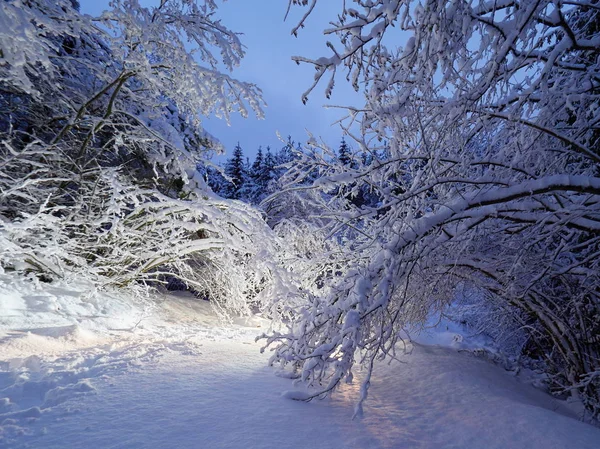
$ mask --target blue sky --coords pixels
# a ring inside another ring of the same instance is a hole
[[[322,32],[335,17],[341,6],[341,0],[326,0],[319,3],[308,23],[307,27],[301,30],[297,38],[291,35],[291,30],[303,9],[294,7],[284,23],[288,0],[229,0],[220,3],[218,15],[224,24],[234,31],[243,33],[241,39],[246,48],[246,56],[239,67],[232,73],[236,78],[257,84],[262,90],[268,106],[265,111],[266,119],[258,120],[254,116],[244,119],[233,115],[230,127],[222,120],[212,119],[205,120],[205,127],[226,146],[228,155],[239,140],[246,155],[252,158],[260,144],[277,149],[283,145],[276,136],[277,131],[285,138],[290,134],[295,141],[306,141],[308,130],[332,146],[338,146],[343,131],[333,123],[343,115],[343,111],[323,108],[325,104],[345,105],[358,103],[360,98],[346,83],[343,77],[338,78],[332,99],[328,101],[324,95],[325,84],[318,86],[312,94],[307,105],[302,104],[301,95],[311,84],[315,69],[308,65],[298,65],[290,59],[292,55],[299,55],[309,57],[329,56],[330,50],[325,47],[327,39]],[[94,15],[107,8],[108,0],[81,0],[81,11]]]

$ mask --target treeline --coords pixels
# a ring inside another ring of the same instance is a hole
[[[270,146],[259,147],[253,161],[245,154],[242,145],[238,142],[233,151],[232,156],[221,166],[211,166],[199,165],[198,169],[206,179],[209,186],[218,195],[228,199],[236,199],[257,206],[268,196],[276,191],[281,177],[285,174],[294,160],[298,160],[304,152],[302,142],[297,142],[289,135],[286,142],[279,150],[273,151]],[[336,152],[329,153],[328,163],[355,170],[359,166],[367,166],[376,161],[384,161],[389,155],[384,151],[375,153],[359,152],[354,151],[343,136]],[[358,206],[377,203],[377,199],[371,195],[363,188],[353,195],[348,191],[352,198],[352,203]],[[313,172],[303,181],[312,183],[324,173]]]
[[[240,200],[257,206],[273,189],[279,179],[287,169],[287,165],[294,160],[296,154],[302,151],[302,144],[293,140],[290,136],[285,144],[281,149],[274,151],[267,145],[265,150],[260,146],[253,161],[244,154],[244,150],[239,142],[233,150],[232,157],[228,159],[222,167],[199,167],[213,191],[224,198]]]

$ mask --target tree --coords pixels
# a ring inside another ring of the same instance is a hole
[[[325,76],[332,75],[324,93],[329,96],[337,73],[345,69],[354,87],[365,91],[367,102],[362,108],[347,108],[352,123],[361,125],[356,144],[364,151],[377,155],[379,142],[389,141],[389,158],[339,173],[317,152],[309,153],[295,165],[290,180],[314,166],[331,167],[312,187],[320,190],[360,183],[377,192],[379,206],[349,209],[346,198],[321,203],[321,209],[337,232],[353,233],[352,243],[340,259],[345,274],[327,279],[331,287],[299,308],[288,332],[271,336],[267,343],[277,345],[273,361],[293,364],[303,380],[317,389],[304,400],[329,394],[344,379],[350,379],[357,352],[367,368],[357,412],[365,399],[374,362],[392,353],[404,327],[424,320],[428,313],[449,303],[458,285],[481,292],[481,297],[500,305],[495,313],[512,310],[512,319],[524,329],[549,370],[552,389],[577,392],[593,415],[600,414],[600,354],[596,338],[600,314],[600,193],[598,132],[600,121],[600,43],[597,30],[600,11],[596,2],[510,1],[506,2],[379,0],[347,2],[328,34],[338,35],[340,46],[329,44],[334,54],[316,59],[294,57],[297,62],[312,64],[316,70],[315,81],[304,95],[303,101]],[[311,6],[293,32],[297,34],[317,1],[290,0],[290,5]],[[398,36],[388,33],[393,25],[407,36],[402,46],[389,47]]]
[[[258,184],[260,184],[260,179],[261,173],[263,169],[263,162],[264,164],[263,157],[262,148],[260,145],[257,151],[257,154],[251,168],[251,175]]]
[[[344,137],[343,137],[338,150],[338,159],[341,164],[346,166],[350,166],[352,162],[350,151],[349,147],[348,146]]]
[[[261,177],[261,183],[266,186],[268,186],[271,180],[275,179],[275,172],[274,172],[276,164],[275,159],[271,150],[270,146],[267,146],[263,166],[260,177]]]
[[[227,189],[229,188],[229,182],[224,176],[222,167],[218,166],[209,166],[199,165],[198,171],[204,176],[208,185],[212,191],[216,194],[220,196],[225,197]]]
[[[211,0],[163,0],[155,7],[143,7],[137,0],[115,1],[99,18],[81,14],[71,0],[33,0],[25,2],[8,0],[0,3],[0,262],[2,269],[35,273],[43,279],[83,277],[102,287],[125,287],[138,291],[164,283],[173,276],[211,298],[214,304],[238,314],[258,307],[259,291],[269,291],[269,281],[279,270],[277,263],[262,257],[270,252],[281,253],[278,241],[255,209],[213,195],[197,168],[197,163],[210,167],[210,156],[220,144],[202,128],[200,117],[213,114],[227,118],[232,112],[246,115],[250,109],[261,117],[262,100],[257,86],[235,80],[219,69],[231,70],[244,54],[237,34],[225,27],[217,17],[216,4]],[[258,238],[265,251],[259,256],[253,241]]]
[[[289,135],[285,144],[274,156],[274,171],[276,175],[276,178],[280,178],[287,170],[289,167],[290,163],[294,161],[296,156],[296,150],[295,146],[296,144],[292,138]]]
[[[225,198],[240,199],[248,176],[242,148],[238,141],[238,143],[234,149],[232,158],[229,159],[225,165],[225,173],[229,178],[230,182],[225,191]]]

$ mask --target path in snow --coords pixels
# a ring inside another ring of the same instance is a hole
[[[347,385],[330,399],[306,404],[282,398],[280,393],[291,388],[289,380],[274,376],[252,339],[258,330],[250,327],[217,327],[200,302],[190,307],[183,299],[169,301],[167,319],[154,325],[152,332],[120,333],[102,337],[71,325],[34,329],[32,333],[8,332],[0,340],[0,419],[0,447],[5,448],[313,448],[456,448],[599,449],[600,429],[578,421],[560,401],[518,381],[506,371],[483,360],[442,347],[415,345],[413,353],[376,371],[362,420],[350,420],[358,386]]]
[[[351,421],[352,401],[356,396],[356,387],[348,386],[331,399],[305,404],[282,398],[279,393],[290,387],[289,380],[276,377],[264,364],[264,356],[257,354],[257,346],[247,341],[206,341],[178,347],[175,351],[161,344],[127,348],[122,351],[80,361],[79,366],[87,366],[86,373],[49,396],[44,382],[27,388],[28,406],[45,396],[40,412],[17,418],[14,423],[23,431],[6,438],[5,447],[60,448],[398,448],[582,448],[598,449],[600,441],[600,430],[569,417],[558,402],[541,392],[518,383],[511,376],[484,361],[444,348],[418,346],[402,365],[396,362],[379,370],[366,405],[364,419]],[[135,359],[138,365],[122,369]],[[38,367],[30,366],[32,374]],[[152,360],[160,352],[162,357]]]

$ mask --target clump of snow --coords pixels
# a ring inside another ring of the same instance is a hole
[[[43,408],[48,408],[52,407],[71,399],[81,394],[91,393],[96,391],[88,379],[84,379],[74,384],[70,384],[65,386],[57,386],[57,387],[47,391],[44,396]]]
[[[300,401],[307,401],[311,396],[310,394],[304,391],[294,390],[289,390],[282,393],[282,397],[293,400]]]

